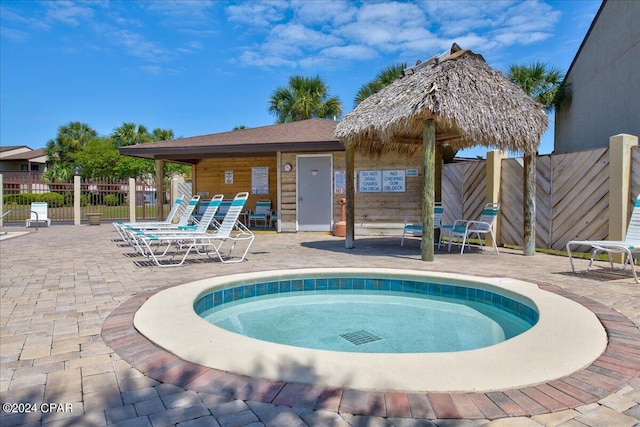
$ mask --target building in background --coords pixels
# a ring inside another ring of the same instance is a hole
[[[609,136],[623,133],[640,136],[640,2],[635,0],[604,0],[571,64],[565,78],[571,95],[570,104],[555,112],[555,153],[561,153],[609,147]]]

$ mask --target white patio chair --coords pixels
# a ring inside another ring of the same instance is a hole
[[[489,235],[491,237],[496,254],[499,254],[493,228],[495,222],[499,213],[500,203],[487,203],[483,208],[481,216],[479,220],[469,220],[459,219],[455,221],[453,225],[443,225],[442,229],[447,231],[449,240],[448,249],[450,251],[453,238],[455,237],[461,245],[461,249],[460,253],[462,254],[464,250],[465,244],[470,248],[469,238],[475,235],[480,241],[481,250],[483,247],[483,236]]]
[[[214,217],[225,195],[220,194],[214,196],[211,200],[207,201],[205,209],[197,224],[177,224],[176,226],[150,229],[142,229],[128,230],[129,236],[131,241],[138,251],[144,254],[144,249],[141,245],[141,238],[145,236],[152,235],[156,236],[163,235],[172,236],[176,234],[193,233],[194,235],[200,233],[205,233],[214,221]]]
[[[140,248],[143,254],[160,267],[170,267],[182,265],[191,251],[194,250],[199,254],[211,256],[211,250],[223,262],[239,262],[244,260],[255,237],[251,231],[238,220],[248,197],[247,191],[237,194],[232,202],[224,219],[217,230],[211,233],[203,232],[184,232],[145,234],[140,236]],[[248,241],[247,247],[239,258],[232,260],[231,255],[236,245],[239,241]],[[177,262],[165,262],[163,257],[170,256],[171,260],[181,252],[183,257]],[[233,242],[231,248],[223,256],[221,249],[224,243],[229,241]],[[154,245],[156,248],[165,247],[160,251],[154,250]],[[175,248],[174,252],[168,252],[171,247]]]
[[[401,242],[401,246],[403,246],[405,237],[407,235],[415,237],[422,237],[423,229],[422,222],[420,221],[417,223],[411,223],[405,220]],[[434,231],[439,230],[438,248],[442,247],[441,246],[442,238],[442,230],[441,226],[442,218],[444,213],[444,209],[440,202],[436,202],[434,209]]]
[[[120,233],[121,237],[127,242],[131,244],[135,243],[132,239],[132,235],[137,232],[142,231],[168,229],[177,229],[189,225],[193,220],[192,215],[200,199],[200,195],[194,195],[188,202],[184,210],[178,216],[178,222],[171,222],[169,223],[165,221],[155,222],[124,223],[116,228]]]
[[[249,212],[248,220],[250,226],[252,222],[257,226],[258,221],[263,221],[265,229],[268,223],[271,212],[271,200],[258,200],[256,203],[256,207],[254,211]]]
[[[176,218],[180,218],[180,216],[186,208],[188,204],[188,199],[181,196],[176,199],[169,213],[164,221],[156,222],[145,222],[141,223],[133,222],[134,223],[121,221],[113,222],[114,227],[124,241],[128,238],[127,233],[125,229],[127,227],[134,227],[143,225],[151,225],[155,224],[166,225],[173,224]]]
[[[25,226],[29,227],[33,225],[39,225],[42,223],[47,226],[50,226],[51,221],[48,215],[48,204],[45,202],[32,202],[30,209],[30,218],[25,221]]]
[[[573,240],[568,242],[566,246],[572,270],[575,274],[576,272],[571,251],[572,247],[587,246],[591,246],[591,257],[586,271],[591,270],[596,253],[607,253],[611,268],[614,269],[613,261],[611,255],[615,253],[625,254],[625,257],[622,269],[626,269],[627,264],[629,264],[635,281],[640,284],[635,266],[634,254],[640,254],[640,195],[638,195],[634,205],[625,236],[625,240],[621,241],[605,240]]]

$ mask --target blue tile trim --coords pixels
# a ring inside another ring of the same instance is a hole
[[[538,321],[539,314],[534,308],[502,295],[487,290],[450,284],[442,284],[409,280],[376,278],[342,277],[326,278],[305,278],[247,284],[212,292],[201,297],[194,304],[194,310],[199,314],[232,302],[258,297],[283,293],[300,292],[324,292],[332,290],[360,290],[373,293],[384,292],[401,293],[410,296],[427,295],[480,303],[493,306],[518,317],[533,325]]]

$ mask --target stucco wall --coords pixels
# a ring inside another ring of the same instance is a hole
[[[609,146],[609,136],[624,133],[635,135],[640,134],[640,2],[632,0],[609,0],[603,7],[597,20],[567,76],[567,81],[571,86],[572,100],[569,107],[561,111],[557,111],[555,117],[555,153],[562,153]]]

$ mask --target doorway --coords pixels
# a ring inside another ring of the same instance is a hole
[[[332,193],[332,154],[327,155],[297,155],[297,175],[296,179],[297,185],[296,191],[297,201],[297,222],[299,231],[331,231],[333,206]]]

